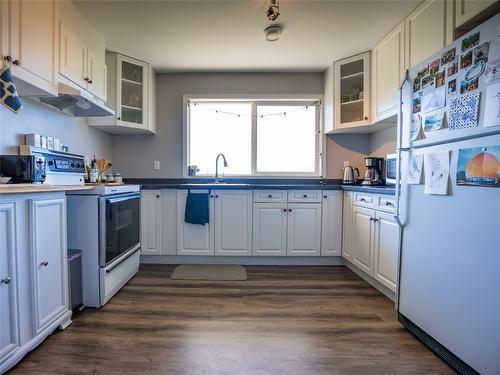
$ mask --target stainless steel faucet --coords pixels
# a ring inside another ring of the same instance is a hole
[[[219,183],[223,181],[223,180],[224,179],[219,177],[218,165],[219,157],[221,157],[222,156],[224,164],[224,167],[228,167],[228,164],[224,155],[224,154],[221,153],[217,155],[216,160],[216,166],[215,179],[214,183]]]

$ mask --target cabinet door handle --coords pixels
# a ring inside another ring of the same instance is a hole
[[[366,199],[364,198],[360,198],[361,203],[362,202],[366,202]]]
[[[42,266],[47,267],[49,263],[48,261],[44,261],[42,262],[41,262],[40,266]]]
[[[388,201],[386,201],[385,205],[388,206],[393,206],[393,203]]]
[[[328,199],[326,198],[329,196],[325,195],[323,197],[324,199]]]
[[[369,218],[370,221],[374,221],[375,219],[372,217]]]
[[[10,277],[6,277],[4,278],[1,280],[0,281],[0,285],[1,283],[8,284],[11,282],[11,278]]]
[[[89,84],[93,84],[93,80],[89,79],[88,82]]]
[[[13,65],[20,66],[21,64],[19,60],[17,59],[16,58],[13,62]]]

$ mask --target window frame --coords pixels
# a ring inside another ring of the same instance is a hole
[[[275,178],[279,177],[298,178],[308,178],[315,179],[324,177],[324,153],[325,141],[323,131],[323,96],[318,94],[306,95],[195,95],[189,95],[183,95],[183,178],[209,178],[215,175],[198,175],[195,177],[188,175],[189,157],[189,149],[190,145],[189,138],[190,134],[189,127],[190,123],[189,118],[190,113],[189,106],[189,101],[200,101],[217,103],[223,101],[239,103],[252,103],[252,122],[251,127],[252,131],[251,140],[251,174],[225,174],[225,177],[232,178]],[[314,102],[318,102],[316,109],[315,132],[315,172],[257,172],[257,118],[256,113],[258,105],[307,105]]]

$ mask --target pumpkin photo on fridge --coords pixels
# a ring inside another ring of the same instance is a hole
[[[475,148],[461,149],[459,150],[457,171],[457,185],[489,186],[500,187],[500,145],[495,146],[481,147]]]

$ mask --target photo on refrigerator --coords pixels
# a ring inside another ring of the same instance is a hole
[[[481,147],[474,148],[462,149],[459,150],[457,170],[457,185],[487,186],[500,187],[500,145],[495,146]]]

